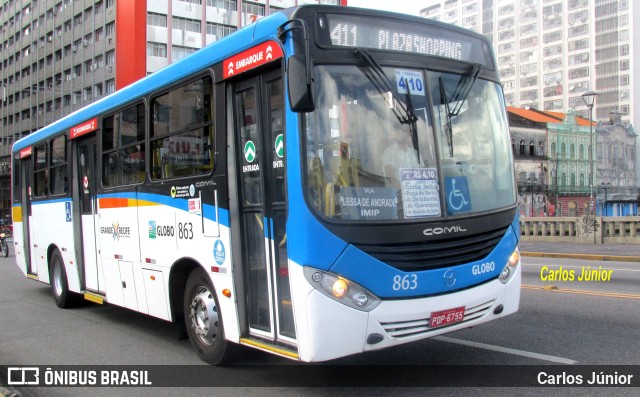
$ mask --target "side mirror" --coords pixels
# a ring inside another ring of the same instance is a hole
[[[315,94],[315,87],[313,83],[312,68],[306,62],[305,57],[300,54],[296,54],[288,58],[287,69],[288,91],[291,107],[294,112],[310,112],[315,110],[314,100]]]

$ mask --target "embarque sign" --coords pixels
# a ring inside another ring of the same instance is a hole
[[[73,139],[91,132],[95,131],[98,127],[97,118],[93,118],[74,127],[70,128],[70,139]]]
[[[276,60],[283,56],[282,50],[278,43],[272,40],[269,40],[242,52],[232,57],[225,59],[223,63],[223,78],[226,79],[237,75],[258,67]]]

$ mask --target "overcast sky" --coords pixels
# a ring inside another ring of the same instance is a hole
[[[350,6],[369,8],[399,12],[412,15],[419,15],[419,10],[425,7],[424,2],[417,0],[347,0],[347,4]]]

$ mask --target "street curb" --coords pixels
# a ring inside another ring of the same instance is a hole
[[[533,257],[560,258],[571,259],[577,259],[599,261],[608,261],[631,262],[640,262],[640,256],[613,255],[597,254],[586,254],[564,253],[531,252],[521,251],[520,256]]]

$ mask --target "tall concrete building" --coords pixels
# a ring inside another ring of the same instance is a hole
[[[46,125],[197,50],[270,13],[299,4],[317,3],[346,5],[346,0],[90,0],[0,0],[0,219],[5,220],[10,212],[10,152],[13,142]]]
[[[508,106],[563,112],[570,110],[588,119],[589,112],[580,95],[593,90],[598,93],[593,110],[594,120],[608,121],[612,113],[621,114],[623,123],[638,127],[640,123],[640,59],[631,55],[640,53],[640,2],[627,0],[423,0],[425,5],[421,12],[421,16],[459,25],[483,34],[492,39]],[[640,143],[636,141],[636,154],[640,149]],[[636,175],[640,176],[640,168],[636,168]]]

